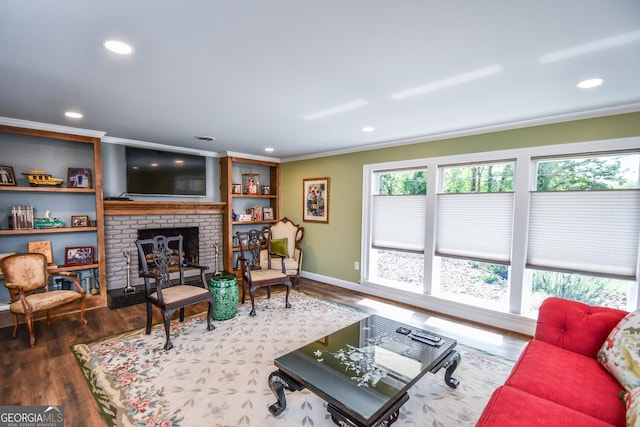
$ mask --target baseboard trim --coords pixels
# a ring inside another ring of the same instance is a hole
[[[528,317],[511,313],[505,313],[468,305],[427,295],[410,292],[369,283],[365,284],[351,282],[302,270],[301,277],[368,295],[379,297],[454,317],[526,335],[533,336],[535,332],[536,320]]]

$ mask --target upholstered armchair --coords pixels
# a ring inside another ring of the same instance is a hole
[[[0,267],[4,276],[4,283],[11,297],[10,310],[14,317],[14,326],[13,335],[15,339],[17,332],[19,315],[25,316],[30,338],[30,346],[35,346],[34,317],[41,313],[46,313],[47,323],[51,323],[49,312],[72,303],[78,302],[80,306],[80,319],[86,326],[87,322],[84,317],[85,299],[84,291],[77,280],[77,274],[68,272],[55,272],[56,275],[70,277],[76,290],[49,290],[48,284],[47,260],[45,254],[35,253],[24,253],[11,255],[3,258],[0,262]]]
[[[303,255],[303,251],[300,246],[304,233],[304,228],[294,223],[286,217],[268,227],[271,232],[271,258],[275,254],[284,256],[285,269],[287,274],[298,287]],[[268,268],[269,260],[270,256],[265,248],[260,255],[260,263],[263,268]],[[280,262],[270,264],[272,269],[280,269]]]

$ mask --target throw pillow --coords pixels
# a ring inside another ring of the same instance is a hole
[[[271,253],[274,254],[281,255],[287,258],[289,257],[288,251],[287,246],[288,248],[288,238],[284,238],[280,239],[272,239],[271,242]]]
[[[624,401],[626,408],[626,427],[640,427],[640,386],[626,393],[624,397]]]
[[[622,319],[610,333],[598,354],[598,360],[618,381],[628,392],[640,386],[640,312],[631,312]]]

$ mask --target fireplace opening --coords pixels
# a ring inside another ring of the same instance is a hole
[[[183,227],[181,228],[168,228],[146,229],[138,230],[138,239],[149,239],[159,235],[170,237],[181,235],[183,236],[183,261],[186,263],[190,263],[199,264],[199,227]],[[142,260],[138,259],[139,274],[143,274]],[[149,265],[154,264],[149,255],[147,256],[147,261]],[[173,270],[177,271],[177,266]],[[178,254],[176,254],[176,259],[178,258]]]

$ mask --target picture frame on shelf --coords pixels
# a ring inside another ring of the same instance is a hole
[[[263,219],[266,220],[272,220],[274,219],[274,215],[273,208],[269,207],[265,207],[264,209],[263,207]]]
[[[32,241],[27,244],[29,253],[39,253],[45,255],[47,262],[48,266],[54,266],[51,245],[51,241]]]
[[[67,183],[69,188],[85,188],[89,189],[92,188],[92,170],[89,168],[68,168],[68,179]]]
[[[310,222],[329,223],[329,207],[330,185],[330,177],[321,177],[319,178],[303,178],[303,193],[304,197],[303,204],[303,221]]]
[[[89,225],[89,217],[86,215],[75,215],[71,217],[71,227],[75,228],[76,227],[88,227]]]
[[[76,266],[89,265],[93,264],[94,254],[94,246],[76,246],[72,247],[65,247],[65,261],[64,266]]]
[[[16,186],[16,182],[14,172],[11,166],[4,165],[0,165],[0,186]]]

